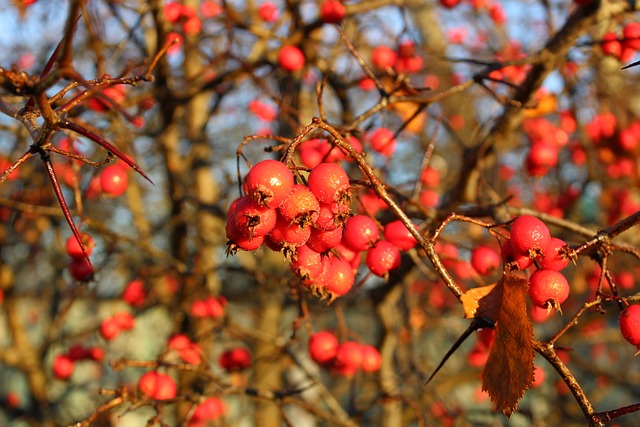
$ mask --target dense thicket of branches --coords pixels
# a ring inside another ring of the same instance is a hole
[[[471,334],[427,387],[423,383],[468,324],[459,300],[466,291],[499,281],[503,267],[483,276],[470,265],[471,253],[482,245],[499,251],[514,217],[531,214],[545,221],[553,236],[564,240],[573,262],[563,271],[572,289],[560,311],[520,307],[532,319],[537,379],[510,418],[521,425],[637,424],[639,368],[632,347],[619,332],[619,311],[640,300],[637,221],[640,202],[638,155],[640,151],[636,68],[623,69],[640,49],[635,1],[520,1],[344,0],[346,16],[332,19],[321,14],[322,0],[253,1],[17,0],[0,5],[4,23],[19,22],[3,35],[0,59],[0,248],[0,423],[20,425],[196,425],[195,409],[211,396],[224,402],[224,415],[210,418],[210,425],[499,425],[507,420],[481,389],[480,375],[490,350],[486,334]],[[250,167],[264,159],[284,159],[302,183],[308,169],[301,143],[314,138],[342,153],[351,184],[351,212],[371,215],[380,227],[396,219],[416,224],[417,247],[403,252],[401,266],[382,279],[360,265],[353,290],[329,303],[302,286],[282,254],[264,247],[227,257],[226,213]],[[327,329],[341,340],[373,345],[382,357],[377,371],[346,374],[313,362],[307,348],[310,335]],[[138,381],[147,372],[167,373],[175,381],[177,393],[153,398]],[[252,358],[248,368],[227,372],[218,361],[225,350],[247,348]],[[374,134],[388,128],[398,143],[392,155],[375,146]],[[288,46],[298,47],[304,62],[299,69],[284,63],[281,53]],[[87,233],[94,240],[71,258],[66,244]],[[394,58],[385,65],[380,45]],[[119,191],[113,175],[128,182]],[[361,151],[350,138],[361,140]]]

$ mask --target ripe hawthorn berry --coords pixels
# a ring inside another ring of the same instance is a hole
[[[407,251],[413,248],[417,244],[417,240],[413,236],[407,227],[403,224],[401,220],[395,220],[386,224],[384,228],[383,235],[385,239],[396,246],[399,250]]]
[[[511,226],[511,237],[510,235],[511,244],[516,254],[528,256],[533,259],[545,252],[550,241],[551,237],[548,227],[539,219],[530,215],[522,215],[515,219]]]
[[[289,72],[293,72],[300,71],[304,67],[305,63],[305,58],[303,53],[298,47],[294,46],[285,46],[280,49],[278,56],[278,62],[281,68]]]
[[[250,196],[244,196],[237,203],[231,215],[235,221],[235,226],[242,234],[251,238],[256,237],[263,236],[269,233],[275,226],[277,219],[277,214],[276,209],[257,204]]]
[[[271,208],[276,208],[287,198],[293,187],[294,183],[294,177],[292,172],[281,162],[272,159],[268,159],[255,164],[249,171],[244,180],[243,187],[246,194],[256,203],[261,206],[265,206]]]
[[[362,371],[367,372],[375,372],[379,370],[381,366],[382,362],[381,355],[377,348],[371,345],[361,345],[361,352],[362,356],[361,367]]]
[[[329,294],[332,299],[338,297],[345,295],[352,287],[355,281],[355,276],[354,271],[350,264],[346,261],[333,256],[323,258],[323,272],[316,278],[315,285],[320,291],[324,291]]]
[[[345,341],[339,345],[333,365],[338,373],[345,376],[352,376],[360,369],[362,361],[362,355],[361,346],[359,343],[352,341]]]
[[[130,305],[134,307],[139,307],[143,305],[146,299],[146,291],[144,286],[144,282],[140,280],[133,280],[127,284],[123,292],[121,297],[123,301]]]
[[[352,217],[347,220],[343,233],[343,243],[350,248],[355,251],[361,252],[366,250],[373,246],[380,238],[380,231],[375,221],[366,215],[359,214]]]
[[[562,240],[558,238],[552,237],[546,250],[543,254],[544,256],[539,262],[541,268],[551,270],[560,271],[567,267],[570,259],[567,253],[567,244]]]
[[[336,0],[325,0],[322,4],[320,8],[320,16],[321,20],[325,23],[340,23],[346,16],[346,8],[340,1]]]
[[[308,348],[310,356],[316,363],[325,365],[333,361],[338,351],[339,343],[337,338],[332,332],[324,331],[312,335],[308,344]]]
[[[533,264],[533,260],[527,255],[523,255],[516,253],[509,238],[502,244],[501,251],[501,257],[503,262],[514,265],[516,269],[523,270],[527,268]]]
[[[631,305],[624,309],[620,314],[619,322],[621,334],[630,343],[636,346],[640,346],[640,305],[637,304]]]
[[[306,244],[311,249],[319,253],[324,253],[341,243],[343,232],[343,228],[336,228],[335,230],[327,231],[320,230],[314,227],[312,227],[310,236]]]
[[[312,169],[308,177],[308,184],[309,188],[321,203],[325,203],[344,202],[348,200],[348,193],[350,186],[348,176],[346,172],[340,165],[333,163],[321,163]]]
[[[69,265],[69,271],[72,277],[77,280],[82,282],[89,281],[93,278],[94,274],[93,268],[89,261],[85,257],[80,259],[72,259]]]
[[[252,360],[250,352],[246,348],[242,347],[237,347],[226,351],[221,355],[218,361],[220,366],[227,371],[234,371],[247,369],[251,366]]]
[[[313,250],[306,245],[297,247],[295,256],[290,265],[292,272],[304,280],[312,279],[318,276],[323,271],[323,266],[320,253]]]
[[[331,231],[343,226],[348,218],[350,213],[350,208],[345,204],[338,202],[331,203],[320,203],[320,205],[317,218],[314,226],[319,229],[325,231]]]
[[[304,227],[315,224],[320,207],[319,203],[313,192],[306,185],[295,184],[292,189],[287,198],[282,202],[278,208],[278,214],[290,222],[295,222]]]
[[[480,275],[485,276],[490,274],[501,266],[501,256],[492,248],[483,244],[473,249],[471,253],[471,259],[470,261],[471,265]]]
[[[394,134],[390,129],[384,128],[379,128],[373,131],[372,131],[368,138],[371,145],[374,150],[381,154],[385,156],[391,156],[395,151],[397,143]]]
[[[115,197],[122,195],[125,191],[128,185],[128,177],[126,169],[118,163],[117,163],[106,166],[100,174],[100,183],[103,191]]]
[[[74,234],[66,240],[65,246],[67,253],[71,258],[76,259],[83,259],[85,256],[79,243]],[[95,243],[93,239],[89,234],[85,233],[80,233],[82,242],[86,251],[86,256],[91,256]]]
[[[271,243],[275,244],[276,248],[291,247],[298,247],[304,245],[310,237],[312,227],[303,227],[297,223],[292,223],[279,215],[274,227],[268,235]]]
[[[271,23],[277,21],[279,16],[279,12],[277,7],[272,1],[266,1],[258,6],[258,14],[260,18],[267,22]]]
[[[57,355],[54,359],[52,367],[52,371],[55,377],[60,380],[65,381],[69,379],[73,373],[75,368],[75,364],[73,360],[67,355]]]
[[[246,235],[239,230],[236,225],[235,217],[229,216],[225,228],[226,236],[228,240],[228,246],[227,253],[234,254],[239,249],[247,251],[252,251],[261,247],[265,240],[265,236],[250,236]]]
[[[190,426],[199,426],[206,425],[206,421],[214,421],[224,416],[226,410],[224,402],[220,399],[215,397],[209,397],[200,403],[195,409],[190,421]]]
[[[370,271],[374,274],[380,277],[386,277],[390,271],[399,268],[401,263],[401,257],[399,249],[395,245],[385,240],[379,240],[374,246],[367,251],[365,262]]]
[[[385,46],[378,46],[373,49],[372,54],[372,61],[374,66],[382,70],[393,67],[397,60],[397,54],[394,50],[389,47]]]
[[[529,295],[531,300],[534,305],[543,308],[555,308],[560,310],[560,305],[569,297],[570,287],[567,280],[562,273],[552,270],[538,269],[529,276]]]

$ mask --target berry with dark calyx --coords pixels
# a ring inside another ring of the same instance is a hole
[[[235,220],[235,226],[242,234],[251,238],[256,237],[263,236],[269,233],[275,226],[277,219],[277,214],[276,210],[255,203],[253,199],[248,196],[243,196],[235,206],[234,210],[231,214]]]
[[[350,208],[345,204],[338,202],[334,202],[332,203],[320,203],[318,214],[315,224],[315,227],[324,231],[331,231],[344,226],[344,225],[350,214]]]
[[[545,269],[559,271],[563,270],[569,264],[570,258],[567,244],[562,240],[558,238],[552,237],[546,250],[543,254],[544,256],[539,262],[540,268]]]
[[[250,169],[245,178],[243,187],[246,194],[256,203],[261,206],[265,206],[271,208],[276,208],[289,196],[294,184],[294,177],[292,172],[281,162],[271,159],[267,159],[256,164]]]
[[[490,274],[501,266],[501,256],[492,248],[483,244],[473,249],[471,253],[471,260],[470,262],[472,266],[480,275],[485,276]]]
[[[533,260],[527,255],[523,255],[516,253],[511,244],[511,239],[507,239],[502,245],[501,250],[501,257],[504,262],[513,266],[519,270],[523,270],[527,268],[533,264]]]
[[[532,273],[529,279],[529,295],[532,302],[535,306],[549,309],[554,308],[560,311],[560,305],[569,297],[570,287],[567,280],[562,273],[552,270],[538,269]]]
[[[310,237],[312,227],[303,227],[293,221],[293,223],[280,216],[279,215],[275,226],[268,235],[272,243],[273,243],[282,248],[283,246],[296,247],[304,245]]]
[[[349,292],[355,282],[355,274],[353,269],[350,264],[346,261],[331,255],[323,259],[323,271],[317,278],[315,282],[315,287],[321,292],[325,292],[330,296],[331,300],[344,295]]]
[[[511,233],[510,238],[512,247],[517,254],[529,256],[530,258],[534,259],[545,252],[550,241],[551,237],[548,227],[539,219],[530,215],[522,215],[515,219],[511,226]]]
[[[380,240],[371,248],[367,251],[366,260],[366,265],[372,273],[380,277],[387,277],[389,271],[399,268],[401,263],[401,257],[399,249],[391,243],[385,240]]]
[[[260,248],[265,241],[265,236],[248,236],[242,233],[236,226],[235,217],[229,217],[226,224],[225,230],[227,239],[229,239],[228,243],[227,254],[234,254],[238,249],[246,251],[252,251]]]
[[[292,189],[288,197],[282,202],[278,208],[278,213],[287,220],[298,223],[302,227],[304,227],[315,224],[320,206],[319,202],[311,190],[306,185],[295,184]]]
[[[323,267],[321,254],[311,249],[307,245],[303,245],[296,248],[296,253],[294,259],[290,262],[290,267],[293,273],[300,277],[301,279],[306,280],[315,278],[322,273]]]
[[[384,228],[383,235],[385,239],[396,246],[399,250],[407,251],[413,248],[417,243],[417,241],[406,226],[402,222],[401,220],[395,220],[386,224]]]
[[[350,248],[355,251],[361,252],[366,250],[373,246],[380,238],[380,231],[375,221],[368,216],[359,214],[349,218],[346,223],[343,234],[343,243]]]
[[[330,363],[335,357],[338,351],[339,343],[337,337],[331,332],[324,331],[312,335],[309,341],[308,347],[310,356],[316,363],[324,365]]]
[[[321,163],[312,169],[308,177],[308,184],[309,188],[321,203],[325,203],[344,202],[349,200],[349,191],[350,185],[348,176],[346,172],[340,165],[333,163]]]
[[[620,326],[620,330],[625,340],[626,340],[633,345],[640,346],[640,305],[636,304],[626,307],[620,314],[619,322]]]

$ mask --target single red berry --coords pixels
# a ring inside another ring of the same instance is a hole
[[[202,425],[208,421],[214,421],[223,417],[226,411],[224,403],[221,399],[214,397],[210,397],[201,402],[195,409],[190,421],[198,426]]]
[[[69,271],[71,275],[75,280],[82,281],[90,281],[94,275],[94,271],[92,266],[89,261],[85,257],[80,259],[72,259],[69,265]]]
[[[426,167],[422,172],[420,176],[420,180],[423,185],[430,188],[437,187],[440,183],[440,172],[436,169],[432,167]]]
[[[68,380],[73,373],[75,368],[75,364],[73,360],[67,355],[57,355],[54,359],[52,369],[54,375],[57,379],[65,381]]]
[[[640,346],[640,305],[637,304],[631,305],[624,309],[620,314],[620,330],[624,338],[630,343],[636,346]]]
[[[346,16],[346,9],[344,5],[338,0],[325,0],[322,4],[320,8],[320,16],[321,20],[325,23],[340,23]]]
[[[378,128],[370,133],[368,136],[368,139],[373,149],[383,155],[388,156],[392,155],[395,151],[397,143],[394,134],[390,129],[384,128]]]
[[[627,47],[634,50],[640,50],[640,23],[636,22],[630,22],[625,25],[623,29],[623,33],[624,39],[623,44]]]
[[[542,221],[535,217],[530,215],[522,215],[515,219],[511,226],[511,234],[510,238],[512,247],[517,254],[524,255],[534,258],[545,252],[549,243],[551,238],[549,229]]]
[[[491,247],[482,245],[475,248],[471,253],[471,258],[470,262],[472,266],[480,275],[485,276],[490,274],[501,266],[501,256]]]
[[[407,251],[413,248],[417,244],[417,240],[411,233],[401,220],[397,220],[389,222],[385,225],[383,233],[385,239],[396,246],[399,250]]]
[[[507,239],[502,245],[501,250],[501,257],[504,263],[515,264],[516,269],[523,270],[527,268],[533,264],[533,260],[527,255],[523,255],[516,253],[512,246],[511,239]]]
[[[310,237],[312,227],[303,227],[296,223],[292,223],[279,215],[275,226],[268,235],[269,239],[278,247],[288,246],[295,247],[304,245]]]
[[[251,355],[247,349],[243,347],[237,347],[226,351],[221,355],[219,359],[219,363],[221,367],[228,371],[242,370],[246,369],[250,367],[252,362]]]
[[[134,307],[139,307],[143,305],[146,299],[146,292],[144,282],[140,280],[133,280],[127,284],[122,294],[122,300]]]
[[[235,216],[232,215],[228,217],[225,229],[227,239],[229,239],[228,244],[228,252],[232,254],[238,249],[249,251],[255,250],[262,246],[265,240],[265,236],[255,236],[245,235],[236,225]]]
[[[71,258],[76,259],[83,259],[85,256],[79,243],[74,234],[67,239],[65,244],[67,253]],[[89,234],[85,233],[80,233],[82,242],[86,252],[86,256],[91,256],[95,243],[93,239]]]
[[[401,257],[399,249],[391,243],[385,240],[379,240],[372,248],[368,249],[365,262],[370,271],[374,274],[381,277],[385,277],[389,271],[399,268],[401,263]]]
[[[70,347],[69,348],[66,353],[66,354],[71,360],[76,361],[81,360],[87,357],[88,357],[87,349],[83,346],[79,344],[75,344]]]
[[[419,200],[420,204],[427,208],[436,208],[440,202],[440,197],[437,191],[432,189],[426,189],[422,190],[419,196]]]
[[[331,203],[344,201],[348,197],[348,193],[350,186],[348,176],[346,172],[340,165],[333,163],[321,163],[312,169],[308,177],[308,184],[309,188],[321,203]]]
[[[377,348],[371,345],[361,345],[361,352],[362,356],[361,367],[362,371],[367,372],[375,372],[379,370],[381,366],[382,362],[381,355]]]
[[[362,355],[361,346],[359,343],[351,341],[347,341],[339,345],[337,353],[334,362],[334,366],[340,374],[347,376],[352,376],[360,369],[362,361]]]
[[[397,60],[397,54],[394,50],[389,47],[385,46],[378,46],[373,49],[372,54],[372,61],[374,65],[378,68],[383,70],[389,68],[393,67]]]
[[[533,304],[539,307],[545,308],[552,307],[558,309],[560,305],[569,297],[570,287],[567,280],[560,272],[550,270],[538,269],[529,276],[529,295]]]
[[[331,296],[333,298],[345,295],[352,287],[355,282],[355,276],[354,271],[350,264],[346,261],[333,256],[323,258],[323,272],[317,277],[316,284],[319,288],[325,289]]]
[[[293,72],[300,71],[304,67],[305,63],[305,58],[303,53],[298,47],[294,46],[283,46],[279,52],[278,58],[278,62],[281,68],[289,72]]]
[[[121,330],[127,331],[132,330],[135,324],[135,318],[132,314],[125,311],[121,311],[114,314],[112,318],[116,323]]]
[[[128,178],[126,169],[118,163],[117,163],[106,166],[100,174],[100,183],[103,191],[115,197],[122,195],[126,190],[128,183]]]
[[[343,229],[341,228],[336,228],[335,230],[327,231],[320,230],[314,227],[313,227],[309,238],[306,244],[310,249],[319,253],[324,253],[337,246],[342,241]]]
[[[118,336],[121,329],[117,321],[112,317],[108,317],[103,320],[100,325],[100,333],[103,338],[108,341],[112,340]]]
[[[602,52],[607,55],[612,56],[619,59],[622,55],[622,44],[619,40],[617,35],[613,32],[608,32],[603,35],[601,45]]]
[[[88,358],[94,361],[101,362],[104,358],[106,353],[104,349],[104,348],[97,346],[92,346],[86,349],[87,355]]]
[[[552,144],[542,141],[537,141],[533,143],[525,161],[527,171],[529,175],[537,177],[546,175],[549,170],[557,165],[558,161],[558,148]]]
[[[266,1],[258,6],[258,14],[260,18],[267,22],[271,23],[277,21],[279,14],[277,6],[271,1]]]
[[[313,250],[306,245],[297,247],[295,258],[291,262],[290,267],[293,273],[297,275],[303,280],[316,278],[324,270],[320,253]]]
[[[355,215],[347,220],[343,234],[343,243],[355,251],[361,252],[366,250],[373,246],[380,238],[380,231],[375,221],[368,216],[364,215]]]
[[[297,223],[303,227],[314,225],[317,218],[320,207],[319,203],[313,192],[305,185],[295,184],[288,197],[282,202],[278,208],[278,214],[288,221]]]
[[[558,238],[552,237],[547,248],[543,253],[544,257],[539,262],[540,267],[544,269],[559,271],[563,270],[568,264],[570,260],[569,256],[567,252],[568,246],[564,241]]]
[[[338,351],[339,344],[337,338],[333,333],[324,331],[326,332],[319,332],[311,336],[308,346],[310,356],[316,363],[323,364],[328,364],[334,359]]]
[[[258,163],[252,167],[245,177],[244,186],[245,193],[253,199],[258,205],[272,208],[276,208],[287,198],[293,187],[294,183],[294,177],[292,172],[281,162],[272,159],[268,159]]]
[[[449,9],[453,8],[459,4],[460,2],[460,0],[440,0],[440,2],[441,6],[442,6]]]
[[[266,235],[274,228],[277,220],[277,213],[275,208],[271,209],[263,205],[259,205],[250,196],[244,196],[239,201],[230,215],[235,219],[235,226],[242,234],[252,238]]]
[[[331,203],[320,203],[319,207],[318,216],[314,226],[319,229],[325,231],[331,231],[343,227],[351,212],[349,206],[339,202],[335,202]]]

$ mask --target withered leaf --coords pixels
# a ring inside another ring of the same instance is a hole
[[[489,285],[467,290],[461,297],[462,306],[465,313],[465,318],[477,318],[482,317],[490,319],[494,322],[497,320],[498,308],[500,303],[501,293],[490,292],[496,287],[496,283]]]
[[[533,329],[526,310],[526,298],[528,286],[528,281],[523,278],[507,275],[478,300],[478,306],[475,312],[475,316],[483,316],[496,321],[494,342],[491,348],[489,356],[482,374],[482,389],[487,391],[491,399],[496,405],[497,409],[501,411],[508,417],[516,410],[517,404],[534,380],[534,368]]]

